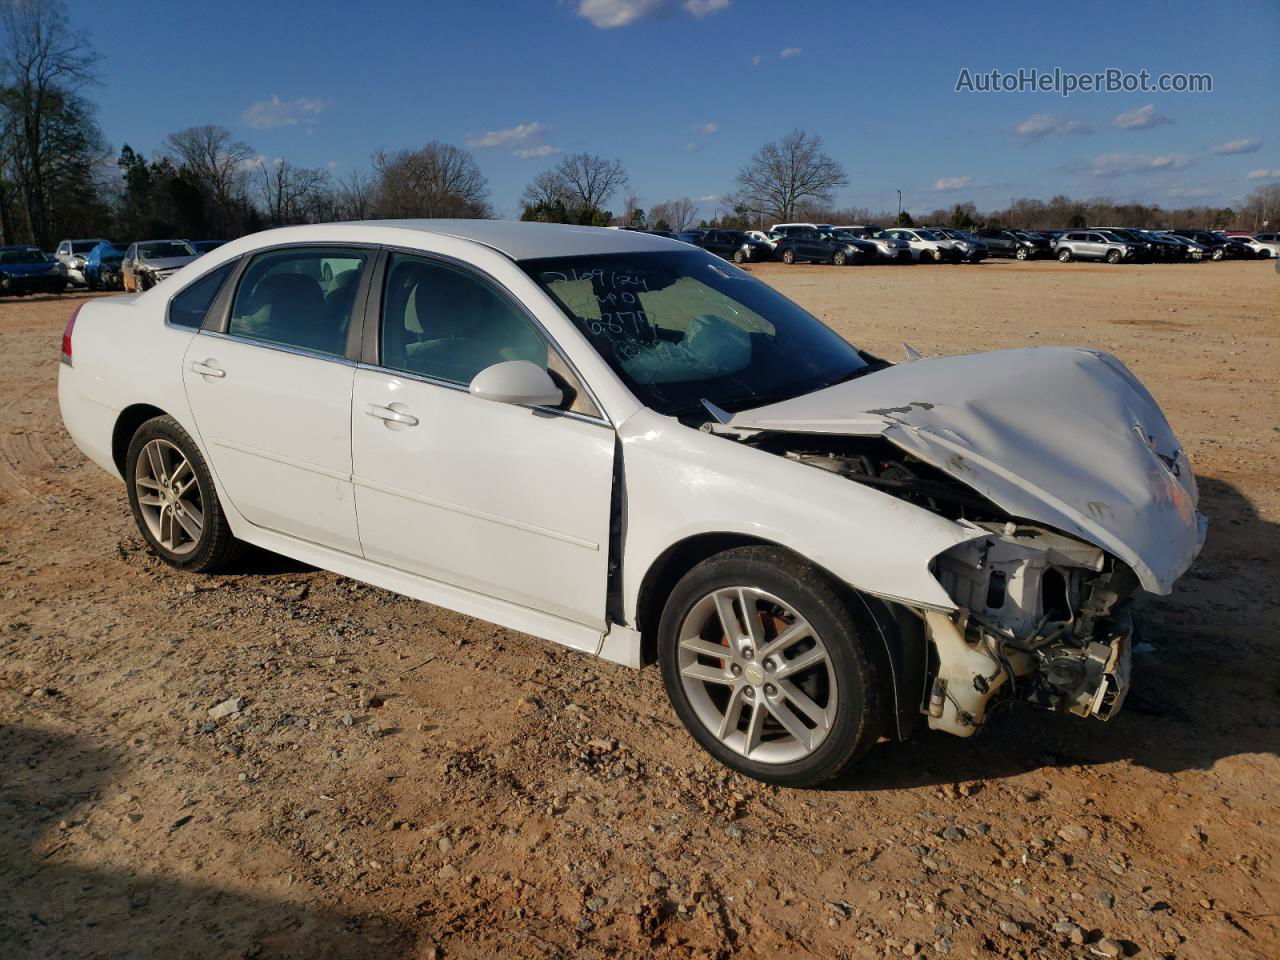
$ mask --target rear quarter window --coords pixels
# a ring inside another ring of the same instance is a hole
[[[201,328],[210,307],[238,261],[233,260],[196,280],[172,298],[169,305],[168,320],[171,325],[193,329]]]

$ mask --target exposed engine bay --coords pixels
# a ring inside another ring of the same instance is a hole
[[[1014,518],[957,479],[911,456],[883,438],[764,432],[743,436],[742,441],[783,457],[871,486],[971,528],[975,537],[934,558],[933,573],[960,609],[956,614],[918,609],[932,647],[921,709],[932,727],[967,737],[976,731],[995,705],[1018,701],[1079,716],[1108,719],[1118,711],[1128,691],[1133,624],[1128,602],[1139,582],[1132,571],[1100,548],[1035,523]]]

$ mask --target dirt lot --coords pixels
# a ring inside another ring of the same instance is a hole
[[[656,670],[630,671],[284,560],[259,555],[226,576],[181,576],[150,558],[133,528],[121,483],[84,461],[61,428],[55,394],[57,339],[74,297],[0,303],[0,953],[5,957],[647,957],[1098,956],[1114,938],[1129,957],[1264,958],[1280,957],[1280,727],[1277,658],[1280,474],[1280,279],[1267,263],[1134,267],[993,263],[972,267],[852,268],[762,266],[757,272],[861,344],[896,360],[904,340],[926,354],[1063,342],[1107,349],[1124,358],[1161,401],[1196,465],[1211,530],[1207,551],[1172,596],[1145,603],[1147,638],[1127,712],[1110,724],[1012,712],[975,742],[925,734],[905,745],[884,743],[844,782],[816,792],[775,789],[729,774],[700,755],[666,704]],[[207,709],[229,697],[244,697],[244,713],[212,722]]]

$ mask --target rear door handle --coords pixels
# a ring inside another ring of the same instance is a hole
[[[396,410],[390,407],[373,404],[367,404],[365,411],[366,415],[392,423],[408,426],[416,426],[419,422],[418,418],[410,414]]]
[[[205,377],[218,379],[225,378],[227,372],[207,362],[193,361],[190,365],[191,371]]]

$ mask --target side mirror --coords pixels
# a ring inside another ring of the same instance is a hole
[[[555,406],[563,402],[563,392],[554,382],[546,370],[526,360],[514,360],[496,363],[479,372],[470,383],[469,392],[476,397],[502,403],[537,406]]]

